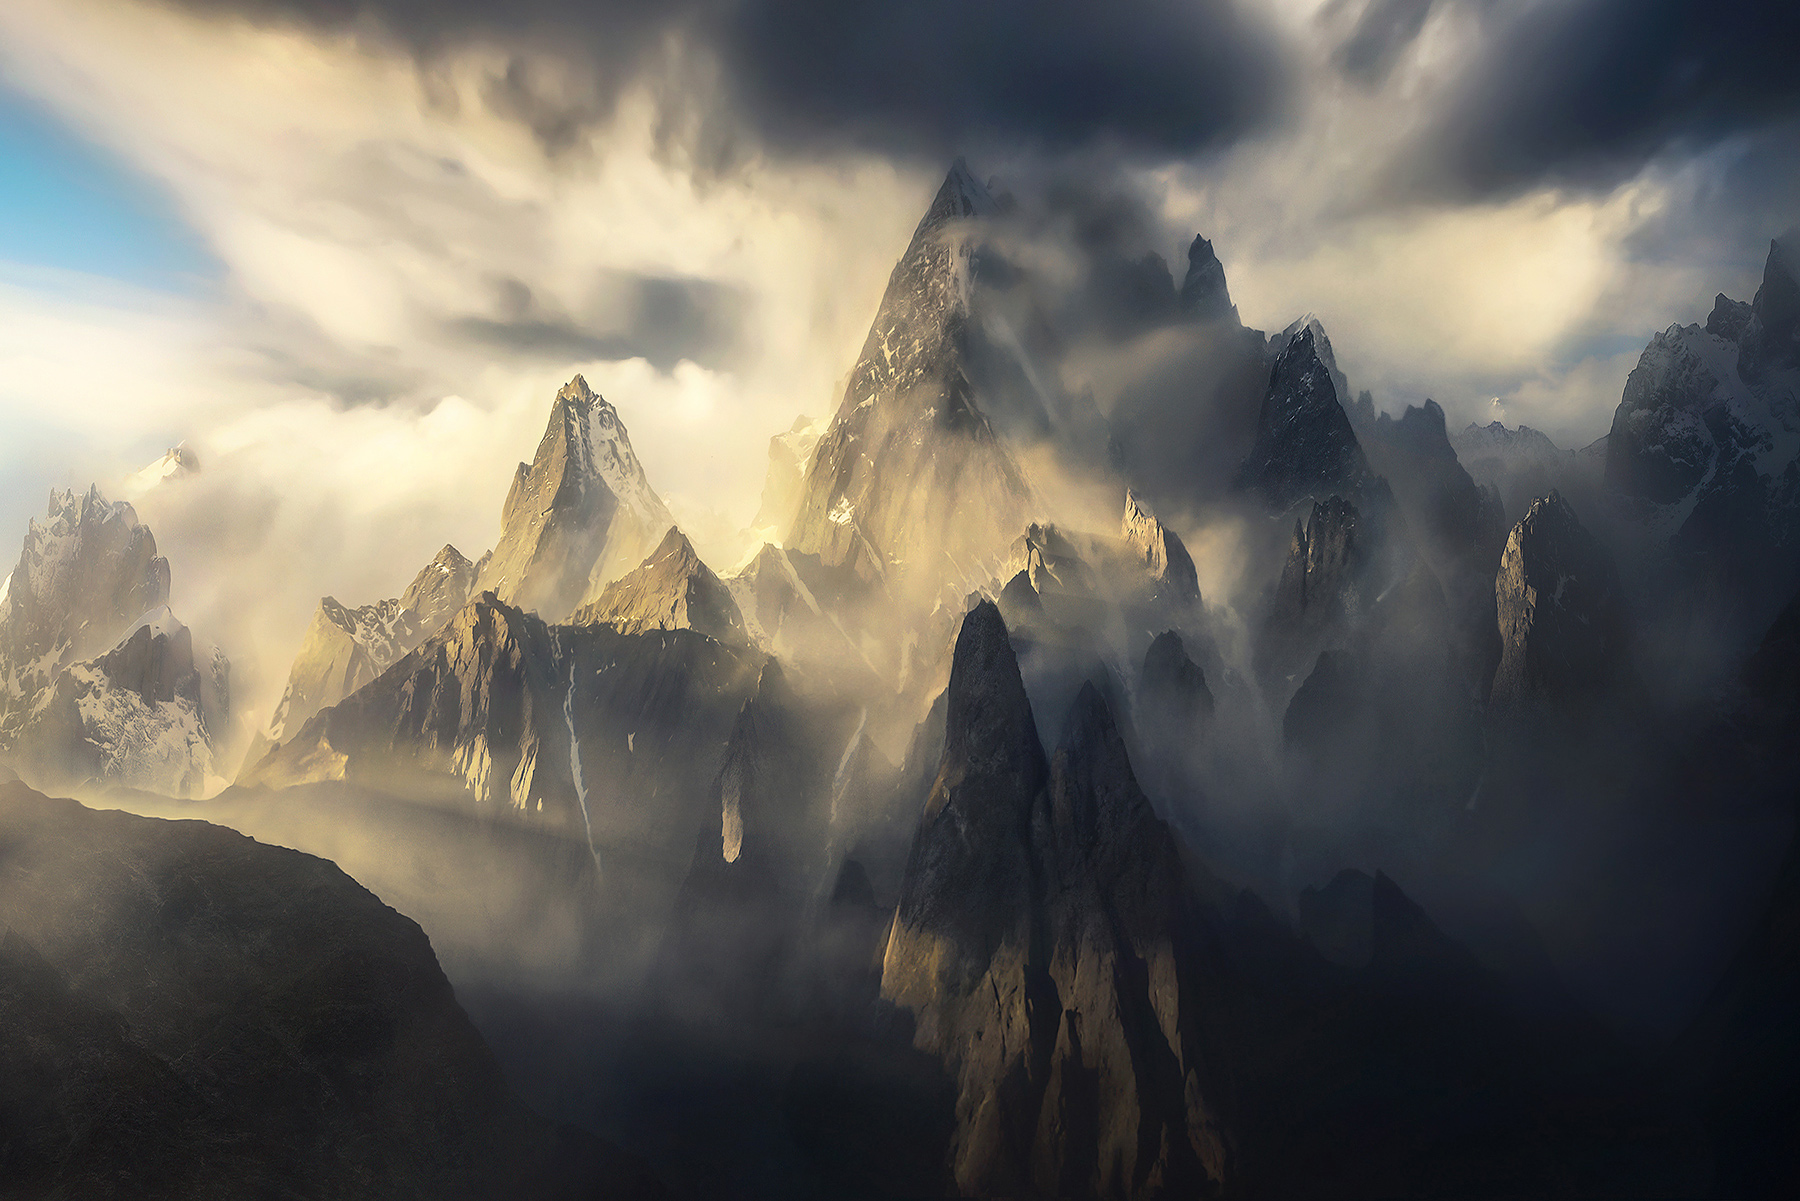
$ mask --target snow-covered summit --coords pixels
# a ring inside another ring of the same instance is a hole
[[[981,232],[975,219],[994,211],[992,199],[961,161],[952,168],[892,274],[830,429],[823,435],[809,466],[787,544],[832,566],[855,561],[864,574],[915,573],[933,585],[942,571],[983,579],[989,558],[1003,554],[1014,533],[1031,519],[1035,498],[1017,462],[995,431],[981,381],[1002,373],[1035,394],[1034,373],[1012,338],[974,317],[973,247]],[[1048,423],[1040,405],[1037,423]]]
[[[1709,580],[1732,579],[1734,594],[1745,598],[1743,626],[1756,631],[1800,580],[1800,398],[1800,279],[1794,253],[1779,239],[1772,244],[1761,287],[1749,305],[1719,296],[1705,325],[1672,325],[1651,339],[1627,381],[1606,442],[1604,476],[1612,507],[1656,537],[1669,536],[1673,548],[1704,563]]]
[[[675,523],[662,498],[653,490],[630,442],[629,436],[616,408],[601,395],[593,391],[579,373],[557,393],[557,402],[565,407],[569,428],[590,472],[599,479],[640,522],[660,525],[665,529]]]
[[[229,729],[229,663],[219,649],[199,643],[169,609],[170,564],[157,554],[154,537],[129,504],[108,502],[96,487],[83,494],[53,491],[45,520],[33,520],[0,609],[0,749],[24,774],[47,787],[72,787],[92,781],[176,794],[193,796],[218,782],[214,767],[215,744]]]
[[[0,663],[9,674],[9,689],[15,697],[42,685],[61,666],[107,649],[139,616],[168,602],[170,576],[168,561],[158,556],[154,537],[129,504],[109,502],[95,485],[84,494],[62,489],[51,492],[45,519],[30,521],[19,560],[9,579],[0,619]]]
[[[1271,365],[1281,358],[1295,338],[1304,332],[1310,334],[1314,350],[1326,368],[1340,404],[1348,406],[1352,400],[1346,376],[1338,367],[1331,341],[1318,317],[1310,312],[1294,320],[1282,331],[1270,339],[1266,356]]]
[[[1314,317],[1295,322],[1276,341],[1268,388],[1263,399],[1253,448],[1240,469],[1239,486],[1259,492],[1271,509],[1282,511],[1303,497],[1353,496],[1371,483],[1373,475],[1341,400],[1346,390],[1322,328]]]
[[[134,499],[143,497],[161,485],[198,474],[201,469],[200,458],[184,439],[156,460],[125,478],[123,491],[126,496]]]
[[[606,583],[639,564],[675,520],[649,482],[616,409],[577,375],[556,393],[545,432],[532,462],[520,464],[503,508],[501,537],[480,575],[474,591],[492,591],[504,601],[559,620],[584,600],[595,599]]]
[[[919,227],[919,232],[937,228],[955,220],[993,216],[999,209],[989,189],[972,174],[965,159],[959,156],[954,162]]]

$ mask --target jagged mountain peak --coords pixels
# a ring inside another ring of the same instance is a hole
[[[1270,340],[1267,352],[1271,361],[1279,359],[1302,333],[1310,336],[1314,351],[1327,370],[1340,404],[1348,405],[1351,399],[1347,379],[1336,363],[1335,354],[1331,341],[1320,319],[1310,311],[1292,322]]]
[[[1580,522],[1574,510],[1556,490],[1533,503],[1507,539],[1496,581],[1496,600],[1503,652],[1492,686],[1491,704],[1499,710],[1513,710],[1540,702],[1558,703],[1599,693],[1622,680],[1626,631],[1618,575],[1608,552]]]
[[[1377,416],[1375,425],[1390,432],[1390,437],[1415,449],[1438,457],[1456,455],[1448,438],[1446,417],[1443,408],[1434,400],[1427,397],[1422,406],[1408,405],[1400,417],[1396,418],[1385,412]]]
[[[31,519],[20,558],[7,583],[0,641],[8,643],[9,657],[20,670],[36,660],[36,672],[54,668],[55,664],[40,657],[53,652],[55,663],[66,663],[106,649],[141,615],[168,602],[170,573],[168,561],[158,555],[154,536],[129,503],[107,501],[96,484],[83,495],[64,489],[51,491],[45,520]]]
[[[1154,720],[1163,724],[1191,728],[1193,722],[1212,713],[1215,702],[1202,668],[1190,657],[1179,633],[1169,629],[1157,635],[1146,650],[1140,677],[1140,695],[1143,706],[1148,707]]]
[[[919,227],[919,233],[935,229],[957,220],[990,216],[997,211],[997,204],[986,186],[970,171],[966,159],[959,156],[954,161]]]
[[[1022,772],[1023,792],[1028,798],[1042,778],[1044,754],[1006,624],[996,604],[984,599],[966,614],[954,647],[947,702],[947,729],[944,765],[927,806],[929,815],[955,799],[966,778],[1006,771]]]
[[[544,435],[531,464],[520,463],[502,511],[502,535],[474,586],[556,620],[571,610],[584,596],[638,562],[674,522],[665,504],[652,488],[616,409],[577,375],[557,392]]]
[[[571,625],[610,624],[622,633],[640,633],[652,630],[692,629],[724,643],[745,644],[749,641],[741,612],[727,585],[704,563],[680,528],[671,525],[660,544],[640,566],[605,587],[598,597],[577,609],[571,619]]]
[[[125,496],[140,497],[161,485],[201,473],[201,460],[185,439],[168,449],[159,459],[126,477],[124,484]]]
[[[1188,267],[1179,291],[1179,307],[1184,314],[1198,320],[1236,319],[1237,311],[1230,298],[1224,270],[1211,242],[1197,233],[1188,250]]]
[[[579,373],[557,393],[557,402],[572,440],[584,452],[579,464],[605,483],[622,503],[645,522],[660,520],[669,513],[661,499],[650,486],[616,407],[591,388]]]
[[[329,596],[322,598],[292,663],[287,685],[266,727],[246,754],[244,767],[254,767],[272,746],[297,733],[316,712],[339,702],[370,681],[420,643],[442,630],[470,598],[479,568],[448,543],[416,575],[401,596],[361,606],[348,606]]]
[[[1800,364],[1800,229],[1772,241],[1762,280],[1751,306],[1757,328],[1745,339],[1746,375],[1758,376]]]
[[[1069,711],[1053,765],[1046,767],[1000,613],[985,601],[965,616],[946,704],[946,741],[932,797],[914,840],[883,965],[881,995],[913,1012],[916,1047],[940,1056],[959,1087],[948,1165],[961,1196],[1102,1196],[1201,1195],[1224,1159],[1205,1095],[1212,1084],[1187,1028],[1192,1000],[1172,950],[1184,936],[1185,884],[1177,847],[1138,786],[1118,726],[1100,688],[1085,682]]]
[[[1196,603],[1201,599],[1196,568],[1192,558],[1179,536],[1166,528],[1134,492],[1127,490],[1120,533],[1133,554],[1167,599],[1180,603]]]
[[[18,565],[9,579],[0,624],[0,745],[22,771],[56,788],[97,780],[187,797],[206,790],[213,780],[214,733],[227,730],[229,663],[217,648],[203,647],[197,657],[193,636],[168,610],[170,564],[157,554],[154,536],[128,503],[109,503],[96,485],[84,493],[53,491],[44,522],[31,521]]]
[[[787,544],[834,567],[857,560],[872,574],[887,575],[890,567],[925,584],[922,591],[934,596],[946,573],[961,574],[963,587],[982,579],[1017,529],[1028,521],[1037,502],[1023,472],[980,405],[971,346],[984,338],[972,313],[971,237],[950,235],[952,223],[984,212],[991,201],[964,168],[954,168],[892,274],[831,426],[820,439],[806,470]]]
[[[1305,324],[1295,323],[1274,360],[1259,419],[1255,442],[1239,473],[1239,486],[1258,492],[1272,509],[1283,509],[1306,496],[1358,493],[1372,482],[1373,474],[1342,404],[1328,341],[1314,319]]]
[[[1546,455],[1561,454],[1560,448],[1546,435],[1532,427],[1522,424],[1515,428],[1506,426],[1503,422],[1494,421],[1484,425],[1472,421],[1457,437],[1455,442],[1464,443],[1472,449],[1506,449],[1519,448]]]
[[[426,636],[436,631],[465,603],[474,583],[476,565],[451,544],[445,544],[415,577],[399,599],[401,608],[413,614],[415,623]]]

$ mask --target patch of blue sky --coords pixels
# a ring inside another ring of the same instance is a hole
[[[218,279],[222,269],[198,233],[185,222],[174,200],[161,186],[106,149],[91,142],[37,103],[0,85],[0,264],[107,278],[142,288],[191,293]]]

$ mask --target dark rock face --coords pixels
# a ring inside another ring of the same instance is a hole
[[[477,811],[494,816],[508,810],[538,815],[547,807],[557,823],[579,822],[577,799],[569,771],[569,738],[560,703],[567,688],[551,630],[535,617],[484,593],[457,614],[447,628],[340,703],[319,712],[299,733],[245,773],[244,784],[274,787],[330,779],[353,779],[410,793],[428,783],[432,791],[467,795]]]
[[[274,746],[297,733],[315,713],[343,700],[429,637],[439,632],[469,599],[477,566],[448,544],[415,577],[401,597],[352,608],[331,597],[322,598],[290,670],[288,683],[265,731],[246,754],[245,766],[254,766]]]
[[[549,1125],[520,1103],[455,999],[423,933],[327,862],[199,822],[165,822],[50,800],[14,782],[0,791],[0,1122],[6,1131],[0,1174],[19,1196],[225,1198],[271,1194],[348,1197],[650,1197],[662,1192],[633,1159],[585,1135]]]
[[[1743,702],[1740,707],[1744,723],[1758,740],[1767,746],[1794,745],[1793,740],[1800,732],[1800,594],[1796,594],[1771,625],[1757,649],[1746,662],[1742,675]]]
[[[1003,615],[1012,623],[1041,619],[1044,611],[1042,600],[1032,583],[1028,571],[1021,569],[1007,582],[996,601]]]
[[[1800,1066],[1800,1037],[1792,1017],[1800,1008],[1800,840],[1795,841],[1779,874],[1766,909],[1684,1039],[1681,1050],[1692,1067],[1691,1081],[1700,1095],[1703,1115],[1714,1145],[1713,1196],[1775,1198],[1792,1195],[1800,1185],[1800,1153],[1795,1149],[1794,1132],[1800,1125],[1800,1092],[1794,1083]]]
[[[1181,291],[1167,300],[1169,315],[1140,346],[1144,353],[1133,371],[1127,374],[1107,416],[1107,439],[1138,493],[1168,507],[1210,502],[1228,487],[1254,434],[1257,410],[1270,382],[1263,332],[1243,327],[1229,296],[1224,271],[1209,241],[1197,236],[1190,248]]]
[[[184,625],[169,632],[160,632],[147,624],[139,627],[113,650],[95,660],[95,666],[120,687],[135,693],[148,702],[169,702],[181,697],[200,710],[202,702],[201,674],[195,667],[191,634]]]
[[[604,584],[644,558],[674,521],[647,480],[616,410],[578,375],[556,394],[545,435],[531,464],[520,463],[503,508],[501,536],[475,586],[506,601],[558,621],[581,601],[595,599]]]
[[[1328,962],[1351,968],[1365,968],[1373,959],[1373,900],[1375,880],[1365,873],[1354,869],[1344,869],[1323,888],[1307,887],[1300,892],[1298,913],[1301,932]]]
[[[1213,714],[1215,702],[1202,668],[1189,657],[1179,634],[1173,631],[1165,631],[1153,639],[1145,655],[1140,679],[1139,704],[1146,717],[1153,714],[1170,720],[1191,732]]]
[[[484,593],[459,612],[450,625],[337,706],[321,711],[301,732],[246,771],[243,784],[269,788],[340,779],[494,820],[516,821],[564,833],[592,846],[613,841],[684,858],[691,853],[734,718],[753,689],[764,657],[746,646],[730,646],[688,629],[625,634],[606,626],[553,627]]]
[[[1443,409],[1434,401],[1428,399],[1422,407],[1409,406],[1398,421],[1385,413],[1359,431],[1374,470],[1388,480],[1411,528],[1421,535],[1426,551],[1447,567],[1467,559],[1490,559],[1497,557],[1505,532],[1502,515],[1462,466],[1448,436]]]
[[[861,561],[877,574],[918,572],[934,585],[961,565],[973,584],[1031,517],[1031,488],[984,413],[973,381],[969,226],[992,211],[993,201],[960,161],[953,167],[894,271],[835,419],[813,455],[787,544],[798,552],[817,556],[828,566]]]
[[[1793,549],[1800,537],[1800,443],[1793,435],[1800,412],[1800,256],[1782,241],[1772,242],[1761,287],[1749,306],[1719,296],[1706,325],[1672,326],[1652,339],[1628,380],[1607,441],[1604,484],[1623,510],[1674,530],[1670,545],[1695,563],[1694,576],[1702,592],[1720,589],[1734,596],[1725,619],[1753,638],[1800,577]]]
[[[1342,405],[1331,362],[1321,348],[1315,328],[1309,325],[1293,335],[1274,361],[1262,406],[1255,443],[1239,472],[1239,486],[1257,493],[1272,510],[1281,510],[1306,496],[1353,495],[1372,480],[1372,471]]]
[[[832,762],[826,762],[831,749],[803,702],[792,690],[778,664],[771,660],[762,667],[755,695],[746,701],[735,722],[717,780],[720,820],[701,841],[703,857],[731,866],[740,863],[803,893],[821,882],[825,874],[824,859],[832,825]]]
[[[1202,321],[1230,320],[1237,322],[1237,310],[1230,300],[1224,271],[1211,243],[1197,234],[1188,251],[1188,266],[1180,291],[1179,305],[1183,314]]]
[[[1347,622],[1371,609],[1375,596],[1370,587],[1374,563],[1362,515],[1357,506],[1337,495],[1314,504],[1306,525],[1297,524],[1258,649],[1258,668],[1266,678],[1278,680],[1309,665],[1325,644],[1343,634]]]
[[[1708,333],[1732,342],[1739,342],[1749,330],[1755,313],[1751,303],[1732,300],[1721,293],[1716,295],[1714,308],[1710,314],[1704,328]]]
[[[687,537],[672,525],[660,544],[640,566],[607,586],[597,600],[580,608],[571,618],[571,625],[609,624],[622,633],[641,633],[657,630],[692,629],[722,642],[743,645],[748,642],[741,613],[728,588],[698,556]]]
[[[1596,695],[1621,681],[1625,665],[1625,620],[1618,576],[1608,553],[1581,524],[1560,494],[1555,493],[1535,503],[1509,536],[1495,585],[1503,653],[1492,687],[1490,706],[1505,712],[1542,702],[1556,704]]]
[[[1471,671],[1484,677],[1498,659],[1492,581],[1508,528],[1498,492],[1479,487],[1461,464],[1448,436],[1442,408],[1429,399],[1422,407],[1409,406],[1398,420],[1385,414],[1357,430],[1374,468],[1388,482],[1409,534],[1442,586],[1452,614],[1461,656],[1469,662]]]
[[[1363,721],[1367,687],[1358,663],[1347,653],[1323,651],[1289,703],[1283,719],[1283,734],[1288,743],[1320,757],[1343,750],[1354,733],[1371,734]]]
[[[882,994],[916,1015],[916,1046],[942,1057],[960,1087],[950,1154],[953,1179],[964,1194],[1141,1195],[1194,1188],[1217,1176],[1225,1152],[1200,1099],[1201,1082],[1181,1009],[1184,992],[1170,938],[1182,905],[1180,866],[1172,842],[1132,777],[1122,740],[1097,689],[1084,688],[1071,713],[1053,766],[1047,765],[1004,625],[993,605],[983,603],[965,618],[952,670],[943,758],[914,842],[883,970]]]
[[[1792,1016],[1800,1010],[1800,835],[1790,837],[1784,859],[1743,941],[1675,1049],[1677,1087],[1694,1100],[1713,1145],[1713,1178],[1709,1196],[1785,1197],[1800,1187],[1800,1151],[1792,1134],[1800,1127],[1800,1033]],[[1800,597],[1793,598],[1774,621],[1744,665],[1726,726],[1734,755],[1723,763],[1706,761],[1693,787],[1721,797],[1764,794],[1780,810],[1792,812],[1800,790]]]
[[[807,701],[793,690],[777,662],[764,663],[755,692],[737,715],[711,794],[711,818],[703,827],[662,948],[659,971],[665,1003],[692,1008],[700,1021],[727,1024],[806,1010],[809,991],[821,999],[838,990],[861,991],[864,1006],[873,999],[875,971],[889,913],[876,905],[867,869],[844,853],[863,836],[872,813],[867,799],[890,785],[891,769],[864,737],[861,723],[838,707]]]

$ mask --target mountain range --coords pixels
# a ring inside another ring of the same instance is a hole
[[[1530,428],[1450,427],[1435,400],[1390,414],[1351,389],[1321,321],[1306,315],[1272,337],[1242,326],[1213,244],[1196,236],[1180,287],[1160,259],[1140,261],[1101,326],[1185,343],[1208,368],[1171,404],[1125,389],[1105,409],[1077,381],[1005,199],[957,160],[900,256],[832,417],[776,433],[748,557],[709,565],[651,484],[616,406],[573,375],[501,504],[498,542],[475,560],[446,544],[399,595],[356,606],[321,597],[271,716],[247,749],[230,745],[230,664],[169,612],[171,567],[130,505],[56,492],[0,595],[0,757],[20,779],[0,788],[0,1056],[8,1063],[0,1178],[72,1196],[108,1173],[150,1195],[251,1195],[277,1177],[329,1195],[1155,1198],[1199,1196],[1776,1196],[1795,1180],[1793,889],[1800,437],[1798,252],[1774,243],[1757,296],[1651,338],[1603,442],[1566,452]],[[1705,694],[1665,685],[1660,625],[1675,610],[1715,631]],[[179,447],[139,482],[199,469]]]

